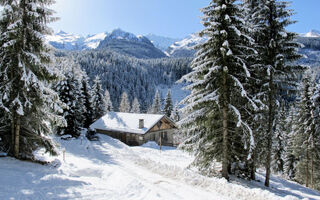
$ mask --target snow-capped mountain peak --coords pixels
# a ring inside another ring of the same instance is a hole
[[[90,49],[95,49],[99,46],[100,42],[106,38],[109,34],[105,32],[101,33],[95,35],[91,35],[87,36],[87,37],[84,41],[86,45],[84,46],[86,46]]]
[[[108,40],[106,41],[115,40],[123,40],[127,41],[147,43],[147,44],[151,43],[146,37],[141,35],[137,36],[131,33],[124,31],[123,30],[118,28],[109,33],[107,32],[100,33],[83,37],[84,36],[68,33],[67,33],[61,30],[56,33],[52,35],[47,35],[46,37],[46,41],[52,46],[58,49],[69,50],[97,49],[101,42],[101,41]]]
[[[201,37],[197,34],[191,34],[186,38],[180,41],[176,42],[169,47],[167,51],[167,55],[169,55],[173,57],[188,57],[193,56],[193,55],[195,52],[194,47],[199,44],[204,43],[207,39],[203,37]]]
[[[137,39],[137,36],[131,33],[123,31],[122,29],[118,28],[114,30],[113,30],[109,36],[110,39],[121,39],[132,40]]]
[[[320,37],[320,31],[316,30],[312,30],[307,33],[303,34],[302,33],[302,37]]]

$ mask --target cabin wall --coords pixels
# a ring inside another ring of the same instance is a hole
[[[97,134],[98,133],[107,135],[111,137],[119,140],[128,145],[133,146],[139,146],[149,141],[154,141],[158,144],[160,145],[160,143],[165,146],[174,146],[177,144],[174,144],[173,139],[173,134],[175,133],[176,129],[168,129],[155,131],[149,132],[143,135],[139,134],[128,133],[120,132],[115,132],[104,130],[102,130],[96,129]],[[160,135],[161,136],[161,140],[160,139]]]
[[[173,136],[176,130],[177,129],[166,129],[164,130],[160,130],[146,133],[144,136],[144,140],[147,142],[148,141],[155,141],[159,146],[160,144],[160,143],[165,146],[175,146],[173,139]],[[161,136],[161,141],[160,139]]]
[[[115,132],[104,130],[102,130],[96,129],[97,134],[98,133],[107,135],[113,138],[117,139],[126,144],[132,146],[138,146],[144,144],[144,139],[143,135],[139,134],[128,133],[122,132]]]

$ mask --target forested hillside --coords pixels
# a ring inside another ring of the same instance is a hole
[[[163,84],[170,86],[191,70],[189,66],[192,58],[173,58],[151,59],[139,59],[120,54],[106,49],[102,49],[100,50],[91,50],[78,52],[56,53],[57,57],[66,57],[73,60],[77,63],[79,63],[81,67],[88,75],[92,81],[96,76],[100,77],[103,88],[109,91],[115,110],[118,109],[120,102],[120,97],[123,92],[127,92],[131,103],[136,96],[141,104],[142,110],[146,111],[151,104],[156,91],[156,86]]]

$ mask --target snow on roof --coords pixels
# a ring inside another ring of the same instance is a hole
[[[106,130],[110,131],[125,132],[139,134],[144,134],[148,132],[156,123],[164,117],[164,115],[154,114],[141,114],[129,113],[113,112],[109,112],[91,125],[90,128],[95,129]],[[144,128],[140,129],[139,128],[139,119],[143,119],[144,121]]]

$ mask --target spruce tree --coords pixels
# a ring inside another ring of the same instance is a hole
[[[11,139],[7,140],[11,147],[11,154],[18,158],[22,157],[27,158],[32,158],[32,154],[34,150],[43,146],[53,154],[53,146],[49,139],[43,136],[54,131],[51,125],[63,125],[64,119],[55,114],[61,108],[57,104],[59,100],[58,96],[49,86],[49,82],[56,80],[57,74],[53,68],[49,64],[52,60],[49,48],[43,40],[44,35],[50,34],[50,30],[46,24],[56,20],[52,17],[53,11],[48,7],[54,2],[50,0],[2,0],[0,3],[4,9],[0,18],[0,77],[1,84],[0,88],[1,100],[0,106],[7,114],[11,125],[10,129]]]
[[[106,112],[105,108],[103,91],[101,83],[99,76],[96,76],[94,83],[92,87],[92,101],[91,99],[92,107],[92,118],[94,122],[96,120],[103,116]]]
[[[318,81],[316,84],[315,82],[315,87],[314,92],[312,97],[313,105],[313,110],[312,114],[314,118],[314,130],[313,134],[310,139],[311,139],[311,173],[311,178],[310,183],[311,181],[311,186],[313,189],[320,190],[320,173],[318,173],[320,170],[320,85]]]
[[[55,86],[56,90],[59,94],[59,96],[61,100],[65,105],[63,109],[63,116],[67,122],[67,126],[59,129],[58,132],[59,135],[67,135],[65,134],[71,135],[74,137],[78,137],[80,134],[81,129],[82,125],[82,116],[83,112],[81,104],[81,102],[79,102],[81,92],[79,89],[78,81],[75,77],[73,71],[68,71],[70,72],[66,72],[65,78],[62,80]]]
[[[131,113],[140,113],[141,112],[140,109],[140,104],[137,98],[134,98],[131,109]]]
[[[268,89],[267,98],[263,100],[267,106],[267,110],[266,114],[267,118],[267,129],[263,137],[265,137],[261,146],[263,146],[265,164],[266,172],[265,186],[269,186],[270,175],[271,173],[272,146],[276,121],[277,111],[278,111],[277,106],[281,97],[281,94],[289,93],[290,89],[297,87],[297,72],[303,69],[293,63],[302,56],[296,52],[300,45],[293,40],[297,37],[297,34],[289,32],[284,28],[294,22],[289,19],[292,14],[292,11],[288,9],[288,2],[277,0],[260,0],[257,7],[258,9],[254,16],[256,18],[259,29],[255,32],[256,34],[254,38],[257,44],[258,59],[260,64],[264,69],[264,74],[266,78],[264,86]]]
[[[313,108],[312,98],[313,94],[312,88],[310,80],[310,76],[306,76],[303,80],[301,100],[299,103],[299,108],[296,128],[295,133],[295,147],[296,145],[295,153],[299,160],[298,162],[296,178],[300,181],[305,183],[307,188],[309,186],[310,172],[310,151],[311,143],[310,145],[311,138],[314,133],[314,119],[312,114]]]
[[[157,90],[155,94],[155,95],[151,109],[151,113],[154,114],[161,114],[162,110],[161,112],[161,99],[159,91]]]
[[[265,139],[264,133],[265,133],[267,128],[265,123],[267,106],[265,104],[268,89],[265,85],[267,81],[265,77],[265,68],[259,53],[258,53],[260,49],[265,48],[260,43],[262,31],[264,27],[263,15],[261,15],[261,11],[263,11],[263,4],[261,0],[243,0],[242,8],[245,15],[245,22],[246,32],[254,41],[247,44],[257,52],[247,56],[246,60],[250,70],[250,75],[251,75],[248,79],[250,87],[247,90],[248,94],[258,106],[258,109],[253,111],[248,115],[246,116],[250,127],[252,128],[255,143],[255,147],[250,160],[248,160],[250,179],[255,180],[255,172],[258,164],[264,160],[263,155],[263,143]]]
[[[287,119],[288,123],[288,127],[287,132],[288,133],[287,138],[287,142],[286,140],[287,145],[285,147],[285,159],[284,170],[285,174],[290,180],[294,180],[295,179],[296,171],[297,159],[295,155],[295,134],[294,132],[296,124],[295,120],[297,119],[296,114],[296,110],[292,105],[290,108],[289,114]]]
[[[84,118],[84,122],[83,124],[84,128],[89,128],[89,127],[93,122],[93,111],[92,104],[91,99],[92,101],[91,88],[88,79],[87,75],[85,75],[82,79],[81,83],[82,85],[81,89],[82,95],[84,98],[84,103],[83,101],[84,106],[84,110],[85,112],[83,114]]]
[[[314,177],[318,177],[315,170],[316,166],[316,163],[319,164],[320,149],[319,142],[319,124],[320,126],[319,117],[319,91],[315,87],[315,81],[311,77],[310,73],[309,71],[303,79],[301,99],[299,103],[299,108],[295,127],[295,131],[294,150],[296,158],[298,159],[296,169],[295,179],[301,183],[305,183],[307,187],[311,187],[310,186],[314,188],[316,182],[320,183]]]
[[[106,89],[104,95],[104,99],[105,111],[108,112],[113,111],[113,107],[112,102],[111,100],[109,91]]]
[[[278,120],[277,118],[278,123],[275,127],[275,132],[273,140],[273,147],[272,168],[274,172],[282,174],[284,173],[285,155],[285,147],[288,139],[287,138],[288,134],[287,132],[288,128],[287,125],[288,123],[287,118],[288,112],[287,114],[286,109],[284,103],[282,103],[280,108],[279,115]]]
[[[196,158],[194,162],[201,170],[211,169],[212,163],[217,160],[222,162],[222,176],[228,180],[229,178],[229,166],[235,162],[243,162],[248,159],[235,153],[239,150],[252,152],[254,144],[252,132],[246,121],[243,120],[245,107],[249,110],[256,109],[256,105],[248,95],[245,88],[250,88],[246,79],[251,76],[245,60],[248,54],[253,53],[246,44],[250,42],[250,38],[244,34],[244,30],[243,18],[240,6],[233,0],[228,1],[224,0],[213,0],[208,7],[202,9],[204,14],[203,21],[205,28],[199,35],[208,37],[207,42],[198,46],[199,49],[192,63],[192,67],[193,71],[182,79],[192,83],[186,88],[191,90],[191,93],[182,103],[186,104],[183,110],[187,117],[181,121],[182,125],[185,129],[188,139],[185,143],[186,147],[195,151]]]
[[[124,91],[121,97],[121,100],[119,110],[121,112],[129,113],[130,111],[130,105],[127,93],[125,92]]]
[[[164,109],[163,111],[166,116],[170,117],[173,110],[173,105],[171,95],[171,90],[169,89],[165,100]]]

